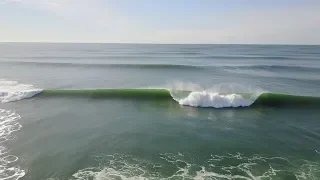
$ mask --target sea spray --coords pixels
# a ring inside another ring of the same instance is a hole
[[[240,95],[238,94],[224,94],[226,95],[216,93],[212,93],[204,91],[202,92],[192,92],[185,98],[178,100],[179,104],[184,105],[186,105],[196,107],[212,107],[216,108],[233,107],[244,107],[249,106],[254,103],[255,99],[246,99]]]
[[[225,83],[217,84],[213,86],[209,87],[203,87],[195,83],[185,82],[175,82],[169,87],[170,93],[174,100],[178,102],[179,104],[184,105],[196,107],[212,107],[216,108],[231,107],[246,107],[252,105],[259,96],[265,91],[258,87],[253,87],[249,85],[245,85],[234,83]]]

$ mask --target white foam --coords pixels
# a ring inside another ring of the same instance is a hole
[[[254,103],[254,102],[256,98],[249,98],[247,99],[238,94],[226,94],[212,93],[204,91],[202,92],[192,92],[186,97],[182,99],[176,100],[182,105],[186,105],[196,107],[212,107],[216,108],[231,107],[244,107],[249,106]]]
[[[33,97],[35,95],[41,92],[43,90],[34,88],[33,85],[24,84],[20,84],[16,81],[12,81],[2,80],[0,78],[0,102],[3,103],[11,102]]]
[[[244,84],[230,83],[223,83],[207,86],[209,85],[205,85],[201,86],[195,83],[185,82],[181,82],[177,81],[169,85],[164,86],[169,90],[171,95],[175,101],[182,105],[197,107],[212,107],[216,108],[233,107],[244,107],[252,105],[257,98],[266,91],[258,87],[253,86]]]
[[[105,165],[102,167],[91,167],[80,170],[71,176],[78,180],[85,180],[89,179],[102,180],[117,180],[115,179],[124,180],[140,180],[153,179],[153,176],[148,174],[147,168],[141,160],[135,159],[130,156],[125,155],[113,154],[115,155],[97,156],[95,157],[100,163]]]
[[[12,111],[1,109],[0,110],[0,179],[15,180],[19,179],[25,175],[25,171],[21,169],[18,167],[12,166],[14,162],[18,161],[18,157],[8,154],[11,151],[5,147],[2,143],[9,140],[14,139],[13,132],[20,130],[22,126],[18,121],[21,118],[20,115]]]
[[[219,155],[213,155],[199,164],[199,161],[195,161],[194,157],[187,153],[165,153],[160,154],[161,164],[155,164],[147,160],[140,159],[129,155],[113,154],[115,155],[100,155],[95,157],[99,165],[94,167],[85,168],[73,174],[71,179],[84,180],[92,179],[97,180],[117,180],[150,180],[189,179],[199,180],[216,179],[235,180],[233,179],[250,180],[277,179],[281,179],[284,172],[286,173],[291,172],[297,179],[310,180],[320,179],[317,176],[319,172],[320,166],[319,162],[313,162],[304,160],[292,161],[284,157],[269,157],[261,155],[256,155],[246,156],[240,153]]]

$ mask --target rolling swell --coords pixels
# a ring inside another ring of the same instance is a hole
[[[98,63],[89,64],[87,63],[82,63],[60,62],[47,62],[25,61],[1,61],[1,63],[13,65],[47,66],[60,68],[63,67],[71,67],[94,68],[108,68],[131,69],[171,69],[176,70],[174,69],[187,70],[205,70],[220,69],[222,68],[228,70],[236,70],[241,69],[248,70],[246,69],[252,70],[256,70],[261,71],[259,70],[276,71],[292,71],[297,72],[295,71],[314,72],[320,72],[320,67],[315,67],[288,65],[263,65],[265,64],[257,65],[215,65],[199,65],[177,64],[128,64],[122,63],[118,64]]]
[[[135,68],[142,69],[184,69],[188,70],[195,69],[203,69],[207,67],[203,66],[186,65],[182,64],[114,64],[98,63],[94,64],[78,63],[58,62],[34,62],[22,61],[18,61],[16,62],[0,62],[3,63],[17,65],[26,65],[37,66],[41,66],[62,67],[74,67],[95,68],[114,68],[135,69]]]
[[[286,65],[288,66],[280,65],[244,65],[242,66],[225,66],[226,69],[234,70],[235,69],[243,69],[248,70],[246,69],[259,70],[276,71],[290,71],[297,72],[295,71],[313,72],[320,72],[320,68],[316,67],[308,67],[298,66],[294,66]]]
[[[179,91],[180,97],[179,99],[175,98],[172,93],[168,90],[164,89],[90,89],[86,90],[44,90],[38,95],[44,97],[81,97],[104,98],[129,99],[143,99],[166,100],[176,100],[179,104],[197,107],[212,107],[216,108],[231,107],[248,107],[246,106],[255,107],[267,106],[274,107],[308,107],[313,106],[320,107],[320,97],[304,96],[300,96],[284,94],[270,93],[264,93],[256,95],[254,94],[231,94],[221,93],[199,92],[183,91]]]

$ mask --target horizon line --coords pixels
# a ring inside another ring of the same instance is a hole
[[[40,41],[4,41],[0,41],[0,44],[19,43],[26,43],[45,44],[125,44],[148,45],[278,45],[297,46],[319,46],[320,44],[297,44],[273,43],[275,44],[271,43],[157,43],[137,42],[66,42],[62,41],[60,42]]]

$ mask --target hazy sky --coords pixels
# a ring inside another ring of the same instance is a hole
[[[206,43],[265,44],[320,44],[320,0],[0,0],[0,42],[10,42],[14,41],[23,42],[90,42],[125,43]]]

